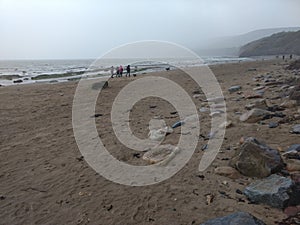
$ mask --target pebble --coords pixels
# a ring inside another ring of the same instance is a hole
[[[276,122],[270,122],[269,124],[269,128],[275,128],[279,126],[280,125]]]
[[[240,177],[240,173],[235,169],[231,167],[227,166],[222,166],[224,167],[219,167],[215,168],[215,173],[218,175],[228,177],[232,179],[236,179]]]
[[[300,134],[300,124],[296,124],[298,125],[294,125],[292,128],[292,129],[291,133],[298,134]]]
[[[236,92],[242,89],[242,87],[237,85],[238,86],[233,86],[228,89],[229,92],[231,93]]]

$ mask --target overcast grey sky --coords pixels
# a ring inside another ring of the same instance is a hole
[[[259,29],[266,28],[300,26],[300,0],[294,0],[0,0],[0,59],[32,59],[67,58],[94,58],[119,45],[134,41],[145,40],[161,40],[175,42],[189,47],[198,45],[202,47],[205,40],[216,37],[240,34]]]

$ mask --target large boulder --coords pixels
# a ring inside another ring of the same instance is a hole
[[[242,174],[246,176],[253,177],[266,177],[272,174],[281,170],[285,166],[279,152],[260,142],[256,139],[252,137],[246,139],[238,151],[235,157],[231,160],[230,165],[234,167]]]
[[[237,212],[227,216],[214,219],[207,221],[201,224],[202,225],[265,225],[265,223],[248,213],[244,212]]]
[[[293,185],[293,181],[289,178],[284,177],[274,174],[269,177],[262,180],[257,181],[251,184],[247,187],[246,188],[244,192],[245,194],[251,202],[258,203],[266,204],[276,208],[284,208],[288,205],[290,198],[289,194],[291,191]]]
[[[269,111],[257,108],[255,108],[247,112],[240,116],[240,121],[245,122],[251,123],[255,123],[266,118],[267,117],[271,115],[271,113]]]

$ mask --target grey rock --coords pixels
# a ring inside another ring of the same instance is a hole
[[[276,122],[270,122],[269,124],[269,128],[275,128],[279,126],[280,125]]]
[[[17,80],[14,80],[13,83],[22,83],[24,81],[20,79]]]
[[[266,110],[269,108],[267,104],[265,99],[262,99],[258,100],[251,104],[246,105],[245,108],[248,110],[250,110],[254,108]]]
[[[269,111],[261,109],[255,108],[247,112],[240,116],[240,121],[245,122],[251,123],[255,123],[265,118],[266,117],[271,115],[271,113]]]
[[[240,86],[233,86],[231,87],[227,90],[231,93],[236,92],[240,90],[241,90],[242,87]]]
[[[294,144],[290,146],[286,151],[287,152],[300,152],[300,144]]]
[[[300,160],[300,144],[293,144],[295,145],[291,145],[282,155],[286,157],[284,158],[291,159],[296,159]]]
[[[291,133],[298,134],[300,134],[300,124],[298,124],[294,126],[293,125]]]
[[[289,193],[290,192],[293,185],[293,181],[289,178],[284,177],[274,174],[269,177],[262,180],[257,181],[251,184],[245,189],[244,193],[248,198],[251,201],[255,203],[260,203],[269,205],[276,208],[282,208],[286,207],[288,203],[290,198]]]
[[[237,212],[227,216],[209,220],[201,224],[202,225],[265,225],[265,223],[248,213],[244,212]]]
[[[272,149],[268,146],[260,142],[256,138],[250,137],[245,140],[241,147],[237,152],[230,162],[231,166],[235,167],[239,172],[246,176],[253,177],[266,177],[272,174],[281,170],[284,166],[283,161],[278,151],[274,149]]]

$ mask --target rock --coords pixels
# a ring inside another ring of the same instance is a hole
[[[210,111],[209,110],[209,108],[205,107],[202,107],[198,110],[203,113]]]
[[[207,101],[207,102],[211,102],[218,103],[226,101],[225,100],[225,98],[223,97],[216,97],[212,98],[208,98]]]
[[[246,93],[245,98],[248,99],[263,98],[263,93],[261,92],[257,92],[253,93],[247,94]],[[259,91],[263,91],[265,90],[261,90]]]
[[[269,128],[275,128],[279,126],[280,125],[276,122],[270,122],[269,124]]]
[[[240,116],[240,121],[245,122],[251,123],[255,123],[261,120],[265,119],[266,116],[270,116],[272,114],[269,111],[261,109],[255,108],[247,112]]]
[[[251,104],[246,105],[245,108],[248,110],[254,109],[254,108],[266,110],[269,108],[267,104],[265,99],[262,99],[258,100]]]
[[[238,152],[236,156],[231,159],[230,165],[236,168],[241,174],[251,177],[266,177],[272,174],[281,170],[285,166],[278,151],[271,148],[252,137],[245,139]]]
[[[228,177],[232,179],[236,179],[240,177],[240,176],[239,172],[235,169],[231,167],[227,166],[223,166],[225,167],[218,167],[215,169],[215,173],[218,175]]]
[[[287,207],[284,211],[285,214],[290,217],[290,216],[294,216],[298,214],[300,211],[300,206],[289,206],[291,207]]]
[[[259,86],[255,88],[252,89],[255,91],[261,90],[266,88],[264,87],[266,86]]]
[[[286,168],[289,172],[300,171],[300,160],[296,159],[288,159],[284,162],[286,162]]]
[[[293,108],[297,106],[297,102],[294,100],[288,100],[284,101],[281,105],[280,103],[280,107],[287,109],[289,108]]]
[[[291,145],[282,155],[289,159],[299,159],[300,161],[300,144],[293,144],[295,145]]]
[[[211,112],[209,115],[212,117],[221,116],[222,113],[223,115],[224,111],[220,110],[218,110]]]
[[[151,149],[142,156],[143,160],[147,161],[152,164],[158,163],[164,161],[164,160],[173,158],[178,151],[179,153],[179,148],[169,144],[167,145],[161,145],[155,148]]]
[[[236,92],[242,89],[242,87],[240,86],[233,86],[231,87],[227,90],[231,93]]]
[[[14,80],[13,83],[22,83],[24,81],[20,79],[17,80]]]
[[[208,148],[208,144],[206,144],[202,146],[201,149],[203,151],[207,149]]]
[[[179,121],[175,123],[172,125],[172,128],[174,129],[183,125],[185,123],[183,121]]]
[[[222,129],[231,127],[233,125],[232,121],[228,120],[230,121],[226,121],[219,125],[219,129],[220,127]]]
[[[202,225],[265,225],[265,223],[248,213],[244,212],[237,212],[227,216],[209,220],[201,224]]]
[[[212,104],[211,107],[211,109],[222,109],[226,108],[226,104]]]
[[[262,180],[257,181],[251,184],[247,187],[246,188],[244,192],[246,196],[247,196],[249,200],[255,203],[260,203],[269,205],[276,208],[285,208],[287,205],[289,201],[290,197],[288,193],[289,193],[293,185],[293,183],[291,179],[274,174],[269,177]]]
[[[295,87],[291,92],[290,96],[289,97],[290,100],[296,100],[299,105],[300,99],[300,85],[299,87]]]
[[[289,218],[284,219],[280,222],[276,222],[276,224],[283,225],[298,225],[300,220],[300,214],[298,213],[297,215],[288,217]]]
[[[294,126],[293,125],[291,133],[298,134],[300,134],[300,124],[298,124]]]

